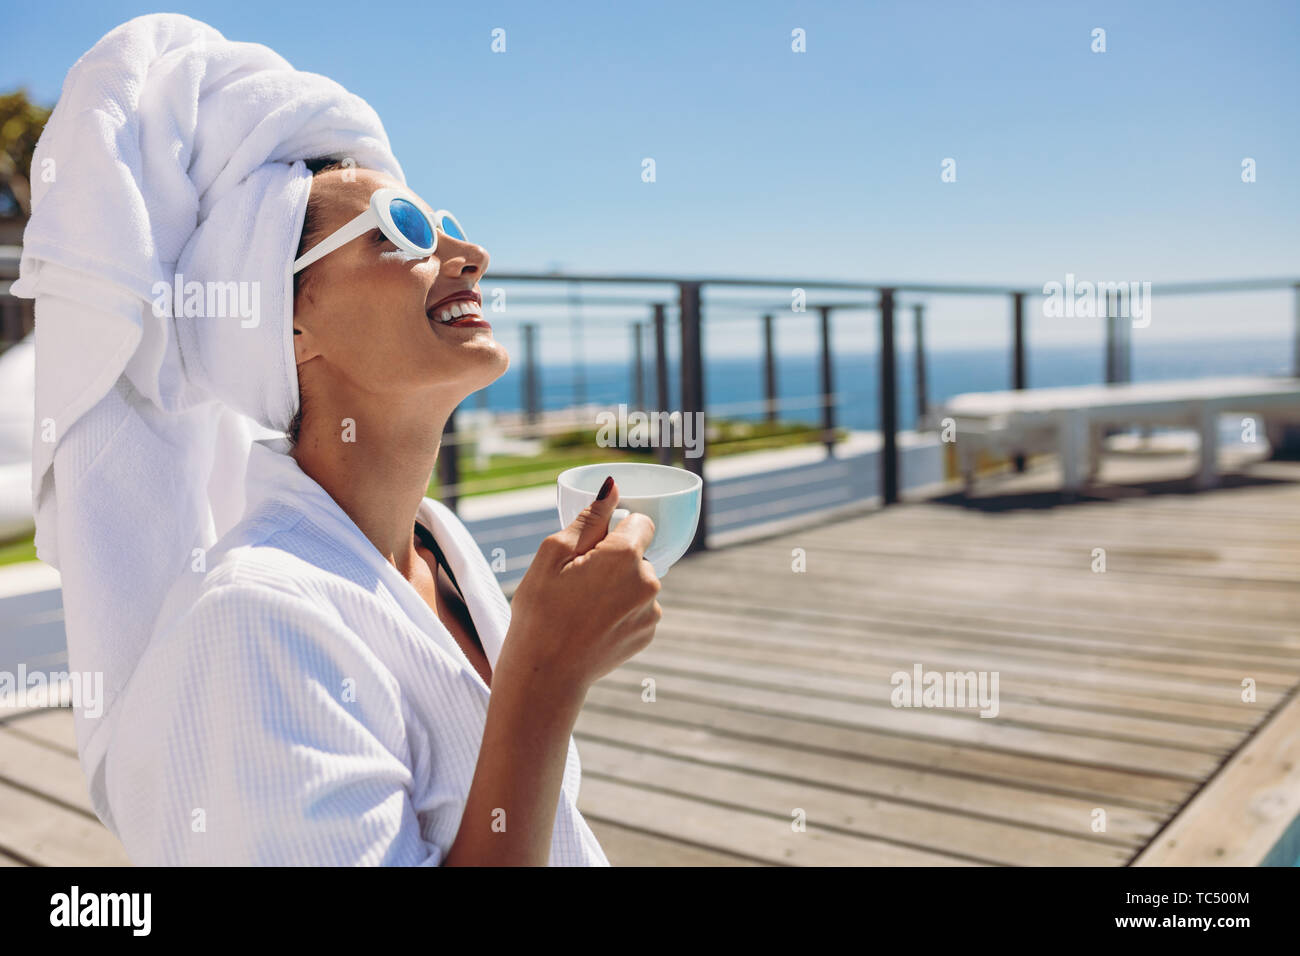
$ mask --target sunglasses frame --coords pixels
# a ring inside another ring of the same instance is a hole
[[[293,263],[293,274],[298,272],[349,242],[377,228],[401,250],[417,258],[424,258],[433,254],[436,249],[439,233],[443,232],[439,225],[445,217],[450,219],[464,239],[465,233],[456,217],[448,210],[437,210],[430,218],[409,190],[385,187],[377,190],[371,195],[367,209],[322,240]],[[390,206],[393,199],[402,199],[414,206],[429,222],[433,238],[432,244],[426,248],[416,245],[403,234],[392,219]]]

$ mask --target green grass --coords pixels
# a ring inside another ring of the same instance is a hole
[[[0,544],[0,566],[22,562],[36,560],[36,550],[33,536],[25,539]]]
[[[634,461],[657,462],[657,449],[603,448],[594,444],[594,430],[577,430],[548,439],[543,453],[536,456],[492,456],[486,469],[462,468],[462,484],[473,484],[461,497],[550,485],[561,471],[578,465],[610,461]],[[709,458],[821,442],[820,427],[802,423],[750,423],[720,420],[711,422],[706,449]],[[37,559],[34,539],[30,537],[0,544],[0,566]],[[437,478],[429,484],[428,494],[437,498],[439,485]],[[681,449],[674,449],[674,462],[681,464]],[[842,440],[848,433],[843,429],[836,429],[837,438]],[[472,456],[467,454],[462,465],[472,465]]]
[[[578,449],[549,449],[536,456],[490,455],[487,468],[479,469],[472,467],[473,456],[467,455],[462,461],[460,480],[462,485],[472,484],[471,488],[462,491],[461,497],[496,493],[551,484],[560,472],[571,467],[601,461],[655,461],[654,450],[603,448],[594,447]],[[431,497],[439,497],[440,483],[436,475],[427,488]]]
[[[561,471],[578,465],[612,461],[658,462],[658,449],[602,447],[595,444],[595,429],[581,429],[546,438],[544,452],[535,456],[491,456],[486,469],[473,468],[473,452],[467,449],[463,452],[460,480],[465,489],[460,496],[465,497],[550,485]],[[706,452],[710,458],[821,442],[821,427],[803,423],[753,423],[725,420],[710,421]],[[439,483],[436,474],[428,489],[428,495],[439,497]],[[674,449],[674,462],[681,465],[682,449]],[[845,429],[836,429],[836,437],[842,441],[848,435]]]

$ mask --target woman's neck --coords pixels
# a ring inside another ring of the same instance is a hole
[[[313,401],[308,407],[299,438],[291,454],[305,472],[333,498],[384,557],[409,579],[418,556],[415,551],[414,520],[436,463],[442,432],[454,404],[444,410],[427,404],[414,414],[402,415],[400,409],[387,408],[365,411],[353,408],[349,414]]]

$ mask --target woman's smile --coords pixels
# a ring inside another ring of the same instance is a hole
[[[460,327],[492,327],[482,319],[481,296],[476,290],[458,292],[445,297],[428,308],[426,312],[430,319],[441,324],[447,324]]]

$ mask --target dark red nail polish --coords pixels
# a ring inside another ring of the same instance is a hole
[[[608,476],[603,483],[597,496],[596,500],[603,500],[609,493],[613,485],[613,476]]]

